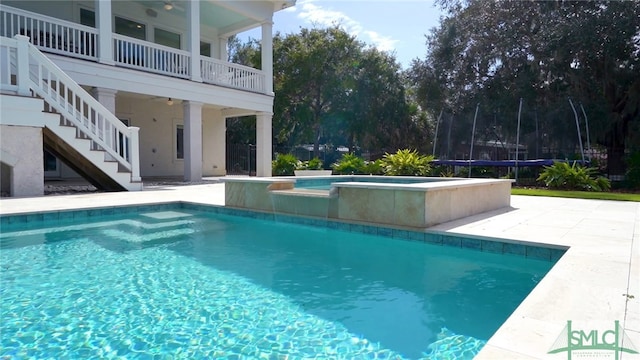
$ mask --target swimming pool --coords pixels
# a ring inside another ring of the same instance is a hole
[[[34,226],[3,226],[0,243],[2,340],[0,355],[21,357],[80,358],[119,356],[142,358],[168,354],[183,358],[266,357],[273,356],[343,358],[418,358],[444,353],[453,358],[471,358],[552,266],[552,261],[394,239],[367,233],[375,228],[361,227],[355,232],[219,214],[182,207],[145,207],[135,211],[112,211],[113,215],[92,216],[75,222],[62,212],[55,221],[43,221]],[[441,243],[462,243],[466,239],[436,235]],[[412,239],[415,234],[404,232],[397,234]]]

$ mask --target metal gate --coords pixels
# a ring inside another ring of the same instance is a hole
[[[226,173],[229,175],[241,175],[256,176],[256,145],[250,144],[226,144]]]

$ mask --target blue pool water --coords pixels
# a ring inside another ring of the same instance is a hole
[[[327,190],[331,189],[331,184],[335,183],[346,182],[379,183],[407,184],[433,182],[436,181],[451,181],[454,179],[444,178],[407,177],[387,176],[332,176],[330,177],[308,178],[301,177],[296,179],[295,187],[298,188],[308,189]]]
[[[552,266],[550,261],[393,239],[386,237],[176,208],[129,215],[92,217],[81,222],[40,222],[38,226],[4,227],[0,236],[1,285],[0,290],[0,358],[74,359],[107,358],[147,359],[168,357],[191,359],[289,358],[346,359],[471,359]]]

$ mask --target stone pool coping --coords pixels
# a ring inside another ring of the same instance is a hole
[[[511,179],[480,179],[425,177],[398,177],[359,175],[350,176],[329,176],[309,178],[284,177],[270,178],[233,178],[225,179],[225,206],[235,208],[323,218],[407,227],[419,229],[485,212],[509,207],[510,201]],[[330,189],[323,190],[304,187],[316,185],[328,186],[330,181]],[[307,183],[299,187],[301,181]]]
[[[567,320],[572,320],[575,328],[587,331],[592,324],[613,327],[613,321],[618,320],[636,349],[640,351],[640,203],[612,201],[512,196],[510,211],[494,211],[434,226],[430,230],[454,234],[489,237],[570,248],[566,253],[488,342],[476,359],[567,359],[567,353],[547,354],[566,325]],[[211,205],[224,205],[224,183],[188,186],[171,186],[131,193],[99,193],[28,198],[0,199],[0,215],[35,213],[43,211],[82,209],[142,204],[154,204],[181,201]],[[621,353],[621,359],[640,359],[640,355]]]

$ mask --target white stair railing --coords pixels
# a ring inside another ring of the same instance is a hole
[[[27,95],[31,91],[45,100],[47,104],[58,112],[69,123],[75,126],[81,135],[91,140],[99,149],[103,150],[124,167],[131,172],[131,181],[140,181],[139,164],[139,128],[126,126],[113,114],[88,93],[35,47],[29,43],[29,37],[18,35],[11,39],[0,36],[0,59],[2,63],[0,70],[0,85],[3,90],[15,90],[22,95]]]

